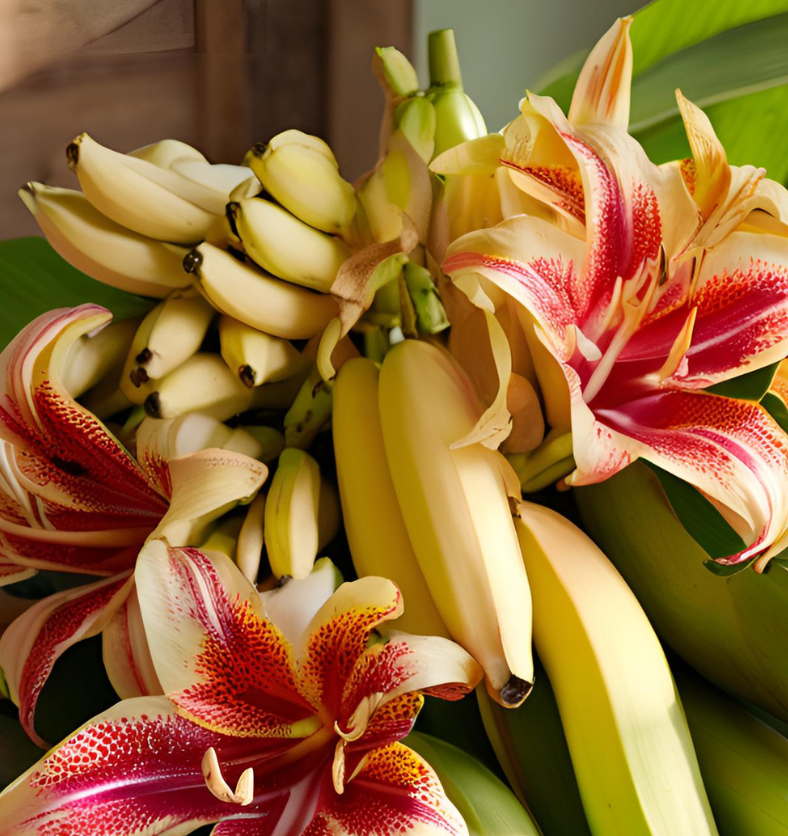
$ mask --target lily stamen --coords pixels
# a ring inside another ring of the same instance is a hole
[[[215,749],[211,747],[206,750],[201,764],[202,772],[208,790],[219,800],[243,806],[251,804],[254,798],[254,772],[251,767],[246,769],[239,778],[234,792],[230,787],[223,776]]]

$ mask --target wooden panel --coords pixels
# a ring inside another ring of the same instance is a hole
[[[370,70],[374,48],[378,46],[394,46],[410,57],[412,53],[413,25],[412,0],[386,0],[382,2],[368,2],[364,0],[327,0],[328,17],[326,90],[328,107],[326,125],[328,138],[346,178],[353,179],[370,168],[377,158],[378,136],[383,107],[382,93]]]
[[[97,54],[146,53],[187,49],[193,48],[195,43],[195,19],[194,0],[158,0],[156,4],[119,28],[80,49],[80,55]]]

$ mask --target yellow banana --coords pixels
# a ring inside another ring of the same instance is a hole
[[[250,408],[253,400],[253,391],[244,385],[237,376],[232,373],[219,355],[207,353],[197,353],[160,380],[150,381],[147,385],[155,384],[155,389],[147,395],[144,403],[147,414],[156,418],[173,418],[188,412],[202,411],[222,421]]]
[[[717,834],[679,697],[660,643],[635,597],[611,563],[586,535],[553,510],[523,502],[517,530],[534,595],[534,636],[536,648],[548,674],[556,698],[588,822],[593,834],[626,834],[630,836],[713,836]]]
[[[525,699],[533,681],[530,592],[510,509],[510,496],[519,496],[519,484],[502,455],[477,443],[457,448],[453,445],[472,431],[483,412],[469,379],[447,352],[422,341],[406,340],[393,347],[385,357],[380,376],[380,409],[383,438],[394,487],[413,549],[438,610],[452,637],[476,658],[485,671],[489,696],[506,706],[516,706]]]
[[[317,293],[278,279],[266,273],[209,243],[204,243],[189,253],[184,260],[185,269],[197,277],[199,289],[218,310],[235,318],[254,328],[269,334],[287,339],[307,339],[322,330],[337,313],[337,304],[331,296]]]
[[[352,252],[342,240],[317,230],[300,220],[283,208],[267,200],[255,197],[228,204],[228,215],[249,256],[260,266],[274,275],[292,283],[328,293],[340,267]]]
[[[302,370],[307,362],[301,353],[287,340],[269,335],[251,327],[231,317],[224,315],[219,320],[219,336],[222,356],[231,371],[237,374],[245,385],[252,387],[287,379]]]
[[[20,197],[31,212],[53,248],[67,261],[89,276],[108,285],[133,293],[160,298],[165,296],[174,289],[185,287],[189,284],[189,276],[183,271],[182,262],[187,250],[173,245],[167,245],[129,230],[111,220],[95,209],[81,192],[32,182],[18,192]]]
[[[379,370],[368,358],[357,358],[344,363],[334,383],[333,438],[344,525],[354,565],[359,576],[384,576],[395,582],[403,595],[404,612],[397,622],[397,628],[415,634],[449,636],[432,599],[407,532],[389,470],[383,439],[378,394]]]
[[[287,130],[277,135],[266,144],[253,146],[247,162],[268,193],[295,216],[316,229],[329,233],[338,233],[351,222],[356,211],[357,203],[354,188],[339,175],[337,162],[329,146],[320,139],[297,130]]]
[[[323,380],[319,371],[316,367],[304,381],[284,418],[284,428],[287,447],[308,448],[316,436],[328,423],[331,417],[332,405],[332,391],[330,385]]]
[[[318,463],[303,450],[285,448],[281,455],[271,483],[266,502],[264,520],[264,532],[266,549],[273,574],[279,578],[286,576],[304,579],[311,571],[318,553],[319,541],[319,509],[321,478]]]
[[[264,519],[266,500],[266,494],[259,493],[249,505],[238,536],[235,558],[237,564],[244,575],[252,584],[256,583],[259,571],[264,543]]]

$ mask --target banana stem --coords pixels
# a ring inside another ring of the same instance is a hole
[[[448,28],[431,32],[428,36],[428,48],[430,83],[431,86],[454,85],[462,89],[462,80],[458,53],[453,29]]]
[[[510,463],[517,473],[523,492],[528,493],[538,491],[552,484],[571,473],[575,467],[571,433],[560,429],[550,431],[540,446],[530,453],[514,454],[508,457]]]

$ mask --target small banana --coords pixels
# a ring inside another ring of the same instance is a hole
[[[478,108],[463,89],[459,62],[453,29],[444,29],[431,32],[428,37],[428,46],[430,81],[431,85],[425,95],[434,104],[436,125],[434,155],[438,156],[445,151],[463,142],[485,136],[487,132],[485,122]]]
[[[320,138],[292,129],[278,134],[266,144],[259,143],[252,148],[247,162],[269,194],[296,217],[313,227],[327,233],[338,233],[350,224],[356,211],[357,203],[354,188],[339,175],[338,164],[329,146]]]
[[[337,304],[331,296],[317,293],[278,279],[241,260],[236,256],[209,243],[204,243],[185,256],[184,269],[196,277],[199,289],[217,310],[268,334],[287,339],[307,339],[321,331],[338,312]]]
[[[660,644],[639,603],[611,563],[586,535],[557,513],[544,507],[522,502],[517,530],[534,595],[534,641],[554,691],[587,818],[592,833],[625,833],[629,836],[716,836],[717,832],[703,785],[693,745],[673,679]]]
[[[378,394],[379,370],[369,358],[358,358],[345,363],[337,376],[333,391],[333,438],[344,525],[355,569],[361,577],[378,575],[392,579],[401,590],[405,607],[403,615],[397,621],[398,629],[414,634],[449,636],[446,628],[436,608],[410,541],[391,477],[383,440]]]
[[[264,519],[266,500],[266,494],[259,493],[249,505],[238,536],[235,559],[238,566],[246,578],[253,584],[257,582],[264,544]]]
[[[198,351],[206,335],[216,310],[194,289],[174,292],[160,304],[160,310],[147,331],[143,347],[134,356],[130,377],[133,385],[138,386],[150,379],[159,380]]]
[[[237,376],[232,373],[219,355],[207,353],[196,353],[163,378],[147,385],[155,384],[155,389],[147,395],[144,404],[146,412],[153,418],[173,418],[188,412],[202,411],[220,420],[225,420],[250,408],[253,401],[253,391],[243,384]]]
[[[332,407],[332,387],[323,380],[319,370],[315,367],[303,383],[284,418],[285,437],[287,446],[305,449],[309,447],[316,436],[330,422]]]
[[[81,192],[32,182],[19,191],[19,196],[33,215],[53,248],[68,262],[95,280],[126,291],[152,297],[164,297],[174,289],[185,287],[189,284],[189,277],[183,271],[182,262],[187,250],[173,245],[167,245],[129,230],[111,220],[93,207]]]
[[[270,273],[289,282],[323,292],[328,293],[340,267],[352,252],[342,240],[315,229],[297,218],[285,209],[265,199],[256,197],[228,204],[227,213],[250,258]]]
[[[318,551],[322,551],[338,534],[342,525],[342,520],[339,496],[337,491],[333,484],[322,476],[320,488],[318,515]]]
[[[409,538],[435,605],[452,638],[464,647],[483,666],[489,695],[505,706],[518,706],[528,694],[533,678],[530,590],[512,518],[509,497],[519,497],[519,484],[503,456],[477,442],[456,448],[455,443],[469,435],[484,411],[466,374],[446,351],[425,342],[407,339],[391,348],[382,364],[379,395],[382,432],[392,480]]]
[[[273,574],[279,578],[285,577],[304,578],[311,572],[319,549],[319,513],[321,478],[318,463],[303,450],[285,448],[281,455],[271,483],[266,502],[264,520],[264,532],[266,549]]]
[[[223,196],[214,189],[186,177],[169,168],[163,168],[145,159],[116,152],[97,143],[84,132],[69,145],[66,152],[69,165],[76,174],[85,196],[96,209],[117,223],[142,235],[159,240],[179,244],[196,243],[206,238],[221,216]]]
[[[302,370],[307,362],[301,353],[287,340],[269,335],[251,327],[231,317],[224,315],[219,320],[219,333],[221,354],[231,371],[237,374],[245,385],[252,387],[287,379]]]
[[[435,284],[428,269],[410,261],[403,267],[403,277],[406,288],[414,309],[417,328],[420,333],[433,335],[445,330],[450,324]]]
[[[273,427],[258,425],[246,425],[242,428],[247,432],[254,437],[260,447],[260,451],[255,457],[267,464],[277,458],[281,453],[285,446],[285,441],[283,433]]]

